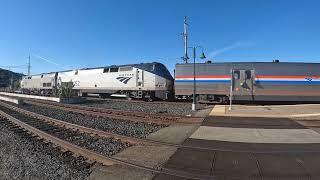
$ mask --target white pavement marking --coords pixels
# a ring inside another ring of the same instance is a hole
[[[320,116],[320,113],[313,113],[311,114],[301,114],[291,115],[288,117],[309,117]]]
[[[201,126],[197,131],[190,136],[190,138],[197,139],[210,140],[225,141],[236,142],[259,143],[320,143],[320,134],[310,129],[263,129],[241,128],[219,127],[215,127]]]
[[[209,115],[211,116],[220,115],[225,115],[226,113],[226,106],[222,105],[215,105]]]

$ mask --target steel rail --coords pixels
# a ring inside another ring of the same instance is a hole
[[[121,111],[119,110],[106,109],[93,107],[89,107],[77,105],[69,105],[50,102],[50,103],[46,102],[42,103],[36,102],[37,100],[28,101],[28,100],[25,102],[32,104],[40,106],[45,106],[57,109],[70,111],[79,113],[87,115],[93,115],[98,116],[115,118],[123,120],[135,121],[142,122],[152,122],[156,124],[163,124],[167,125],[176,124],[198,124],[200,125],[204,118],[189,117],[183,116],[174,116],[168,119],[172,119],[170,120],[165,119],[164,114],[158,115],[149,114],[140,112]],[[309,128],[320,128],[320,125],[311,125],[312,122],[316,121],[320,121],[320,120],[307,120],[291,118],[292,119],[296,121],[302,125]],[[132,118],[132,116],[141,117],[139,118]],[[61,107],[65,107],[69,109],[69,110],[63,108]],[[110,111],[114,111],[115,112],[110,113]],[[248,125],[246,124],[239,124],[242,125]],[[112,113],[116,112],[116,115]],[[100,114],[102,113],[107,113],[105,114]],[[171,116],[173,115],[169,115],[167,116]],[[174,119],[176,120],[171,120]]]
[[[229,149],[225,148],[216,148],[208,147],[194,146],[178,144],[173,143],[154,140],[137,138],[126,136],[116,134],[96,129],[90,128],[83,126],[74,124],[59,120],[39,114],[22,109],[2,102],[0,100],[0,105],[6,107],[23,114],[51,123],[71,129],[76,129],[80,131],[81,132],[89,133],[90,134],[94,134],[101,137],[110,137],[134,144],[147,145],[160,145],[173,147],[180,148],[196,149],[201,150],[205,150],[225,152],[251,153],[259,154],[263,154],[286,153],[297,153],[297,152],[301,153],[305,152],[306,153],[316,153],[320,152],[320,149],[315,151],[316,150],[297,150],[283,151],[279,150],[265,151],[240,150]]]
[[[8,108],[23,114],[39,119],[44,120],[42,121],[53,123],[60,126],[63,126],[70,129],[76,129],[82,132],[93,134],[95,134],[101,137],[112,137],[116,139],[120,139],[120,140],[134,144],[145,144],[158,145],[173,146],[178,148],[185,147],[199,149],[199,148],[180,145],[181,144],[177,144],[166,142],[158,141],[154,140],[137,138],[126,136],[121,135],[96,129],[91,128],[75,124],[70,123],[60,120],[59,120],[39,114],[19,108],[0,101],[0,105]]]
[[[95,134],[101,137],[114,137],[115,139],[119,139],[133,144],[137,144],[141,143],[141,139],[143,142],[143,139],[136,138],[120,135],[116,134],[87,127],[75,124],[70,123],[60,120],[59,120],[49,117],[39,114],[29,111],[10,105],[2,102],[0,102],[0,105],[6,107],[23,114],[30,116],[34,118],[44,120],[42,121],[53,123],[59,126],[63,126],[70,129],[77,129],[81,132],[89,133],[90,134]]]
[[[80,155],[89,159],[92,159],[105,165],[111,165],[115,164],[114,162],[107,158],[101,155],[82,148],[76,145],[70,143],[66,141],[60,139],[44,132],[25,123],[7,114],[0,110],[0,115],[2,116],[11,122],[24,129],[40,137],[41,138],[45,139],[50,142],[64,148],[65,149],[75,153],[75,154]]]
[[[45,105],[42,104],[34,101],[27,101],[27,103],[28,103],[40,106],[44,106],[57,109],[64,110],[66,110],[64,107],[66,106],[66,105],[55,103],[57,106],[52,105],[54,104],[48,103],[50,104],[45,103]],[[307,120],[295,119],[291,119],[297,122],[306,127],[311,128],[320,128],[320,125],[309,125],[312,123],[316,121],[320,121],[320,120]],[[184,123],[186,124],[190,124],[189,123],[194,125],[199,124],[199,126],[201,121],[202,123],[202,119],[198,118],[197,120],[188,118],[187,117],[188,121]],[[146,122],[146,120],[136,119],[128,119],[128,117],[126,116],[121,116],[124,118],[119,118],[119,116],[114,116],[114,118],[118,118],[119,119],[133,121]],[[161,121],[159,122],[158,120],[154,123],[158,124],[164,124],[168,125],[173,124],[175,123],[168,123]],[[86,113],[86,111],[81,111],[82,114],[88,115],[92,114],[92,112]],[[249,125],[251,124],[241,123],[233,123],[236,125]],[[71,112],[79,112],[75,109],[77,108],[70,108],[73,110],[70,110]],[[91,110],[96,113],[93,115],[100,116],[101,116],[100,114],[96,114],[97,112],[97,110]],[[277,125],[267,125],[271,127],[274,126],[279,126]],[[84,108],[89,108],[91,109],[93,107],[86,107]],[[103,117],[109,117],[111,116],[107,115]],[[82,106],[78,106],[82,108],[84,107]],[[181,120],[179,121],[183,124]]]
[[[176,170],[165,168],[159,167],[161,168],[154,168],[140,165],[112,157],[108,157],[94,152],[78,146],[63,140],[44,132],[25,123],[11,116],[0,110],[0,115],[9,121],[39,137],[45,139],[45,140],[63,148],[74,153],[74,154],[82,156],[86,158],[100,163],[104,165],[108,166],[116,164],[119,164],[144,170],[156,173],[164,174],[177,177],[184,178],[199,180],[208,179],[212,179],[212,180],[216,179],[215,176],[208,176],[193,174],[188,172]]]
[[[161,115],[145,113],[141,112],[125,111],[112,109],[108,109],[92,107],[77,105],[65,104],[50,102],[34,100],[24,100],[24,102],[29,104],[49,107],[61,110],[65,110],[82,114],[89,115],[119,119],[123,120],[139,122],[151,122],[157,124],[163,124],[167,125],[174,124],[200,124],[204,118],[194,117],[180,116],[165,114],[161,114]]]
[[[88,97],[84,97],[88,100],[97,101],[103,101],[101,102],[110,101],[119,102],[123,102],[136,103],[134,104],[141,103],[145,103],[162,104],[167,104],[165,103],[172,104],[178,104],[176,105],[190,103],[192,102],[187,100],[182,101],[184,100],[178,101],[151,101],[151,102],[140,100],[130,99],[132,100],[124,99],[108,98],[91,97],[87,96]]]

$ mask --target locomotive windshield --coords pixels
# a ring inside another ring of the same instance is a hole
[[[159,63],[146,63],[144,64],[139,64],[133,65],[137,68],[153,73],[166,79],[173,80],[173,78],[168,70],[163,64]]]
[[[173,78],[168,70],[163,64],[159,63],[158,62],[155,66],[155,70],[154,70],[156,74],[167,79],[173,80]]]

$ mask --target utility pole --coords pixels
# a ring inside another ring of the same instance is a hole
[[[30,63],[30,55],[29,53],[28,60],[28,75],[30,75],[31,64]]]
[[[196,90],[196,50],[197,48],[201,48],[202,50],[201,55],[200,53],[200,58],[203,59],[205,59],[206,58],[204,53],[203,48],[202,46],[196,46],[194,47],[189,47],[187,48],[192,48],[193,50],[193,95],[192,110],[195,111],[197,110],[196,106],[197,102],[196,95],[197,95]]]
[[[188,58],[187,49],[188,49],[187,42],[188,37],[187,30],[187,25],[188,27],[187,20],[187,16],[185,16],[184,19],[184,30],[183,34],[184,38],[184,58],[183,56],[184,63],[188,64],[186,63],[188,63],[188,59],[190,58]]]

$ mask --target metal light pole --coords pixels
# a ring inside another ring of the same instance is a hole
[[[194,58],[193,66],[193,97],[192,110],[195,111],[196,111],[196,102],[197,104],[196,99],[196,48],[200,48],[199,47],[202,49],[202,52],[200,56],[201,59],[205,59],[206,58],[203,51],[203,47],[201,46],[196,46],[194,47],[188,47],[193,49],[193,60]]]
[[[184,38],[184,54],[183,59],[186,64],[188,63],[188,48],[192,48],[193,50],[193,57],[194,61],[193,66],[193,85],[193,97],[192,110],[195,111],[196,111],[196,48],[200,47],[202,50],[202,52],[200,56],[201,59],[205,59],[206,58],[203,51],[203,47],[202,46],[188,47],[187,43],[188,37],[187,29],[188,27],[187,18],[185,15],[184,20],[184,32],[182,34]]]
[[[193,72],[194,82],[193,87],[194,85],[193,90],[193,100],[192,107],[192,111],[196,111],[196,76],[195,69],[196,71],[195,65],[196,61],[195,63],[196,59],[196,47],[193,47],[193,57],[194,61],[193,66]]]

